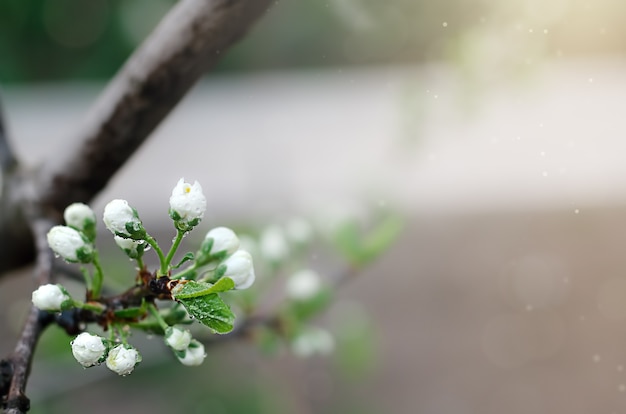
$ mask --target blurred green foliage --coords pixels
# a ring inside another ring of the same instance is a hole
[[[230,71],[377,63],[420,60],[436,57],[444,38],[477,22],[482,11],[481,3],[458,0],[435,1],[393,0],[385,2],[370,0],[331,0],[327,1],[279,1],[257,26],[252,34],[228,54],[217,70]],[[171,0],[91,0],[87,2],[78,0],[5,0],[0,3],[0,83],[67,80],[97,80],[110,78],[133,50],[175,2]]]
[[[625,45],[621,17],[626,9],[626,3],[613,0],[590,2],[583,0],[523,0],[518,2],[453,0],[356,0],[288,1],[277,0],[275,5],[246,38],[225,56],[216,71],[240,71],[416,62],[448,59],[451,54],[484,57],[483,53],[496,54],[485,59],[497,61],[509,52],[524,61],[535,60],[538,49],[546,56],[558,57],[582,54],[621,53]],[[3,0],[0,4],[0,83],[69,80],[104,80],[111,77],[137,45],[144,39],[175,1],[171,0]]]

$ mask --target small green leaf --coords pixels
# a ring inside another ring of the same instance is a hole
[[[114,314],[116,318],[127,319],[136,318],[145,314],[145,309],[140,308],[136,307],[122,309],[114,311]]]
[[[296,318],[299,321],[305,321],[318,314],[328,306],[332,299],[332,290],[326,287],[325,287],[316,295],[308,300],[299,302],[292,302],[290,305],[292,316]]]
[[[172,267],[173,269],[177,269],[183,264],[188,261],[193,261],[195,257],[193,253],[188,251],[178,264]]]
[[[229,278],[223,277],[214,284],[191,280],[180,283],[172,289],[172,296],[177,300],[196,297],[204,296],[209,294],[222,292],[232,290],[235,286],[233,281]]]
[[[176,298],[187,310],[190,315],[195,318],[214,332],[220,334],[228,333],[232,330],[235,317],[230,308],[219,296],[217,293],[209,293],[211,294],[201,296],[181,298]]]
[[[391,214],[381,218],[377,224],[368,231],[361,231],[355,221],[349,221],[342,224],[337,231],[335,235],[334,241],[337,248],[353,265],[362,266],[372,262],[388,249],[397,238],[402,229],[402,220],[397,216]]]
[[[140,307],[130,307],[128,308],[115,310],[114,313],[115,317],[123,319],[132,319],[141,317],[145,315],[147,310],[146,307],[146,303],[144,299]]]

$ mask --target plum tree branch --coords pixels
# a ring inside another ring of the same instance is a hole
[[[146,40],[129,59],[92,107],[74,136],[75,145],[71,145],[60,156],[47,160],[38,172],[36,190],[39,204],[57,218],[65,206],[76,201],[88,202],[103,189],[115,173],[132,155],[200,77],[220,59],[226,50],[244,35],[252,25],[270,6],[272,0],[181,0],[170,11]],[[21,254],[13,257],[0,250],[0,273],[31,261],[33,248],[32,240],[22,240],[18,243]],[[15,217],[0,219],[0,246],[15,242],[7,237],[9,223],[19,229],[27,229],[24,218],[15,213]],[[6,209],[0,215],[8,215]]]
[[[3,399],[3,404],[6,408],[6,414],[19,414],[27,412],[30,408],[28,399],[25,394],[25,390],[34,352],[39,338],[47,326],[54,321],[54,316],[48,312],[41,311],[32,306],[20,337],[12,354],[8,359],[11,378],[6,395]],[[49,283],[52,279],[52,263],[54,258],[52,252],[47,246],[46,235],[52,224],[51,220],[43,219],[34,219],[32,223],[32,231],[35,237],[37,252],[37,261],[34,272],[34,277],[37,284]]]
[[[248,28],[269,6],[270,0],[184,0],[177,3],[144,43],[128,61],[112,81],[88,114],[77,136],[83,144],[74,147],[59,159],[49,160],[43,167],[40,177],[41,182],[42,202],[60,211],[70,202],[89,200],[102,189],[113,175],[204,73],[220,59],[224,51],[245,34]]]

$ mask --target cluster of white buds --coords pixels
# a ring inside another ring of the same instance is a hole
[[[71,343],[72,353],[76,360],[85,368],[99,365],[104,361],[108,368],[119,375],[125,376],[131,373],[136,365],[141,361],[141,357],[138,351],[134,348],[128,345],[120,344],[114,344],[102,337],[85,332],[83,332],[74,339]]]
[[[165,331],[165,341],[167,345],[171,347],[179,361],[184,365],[189,366],[194,366],[201,365],[206,356],[204,346],[203,344],[192,338],[191,333],[187,330],[183,330],[176,327],[168,327]]]
[[[230,307],[218,294],[228,290],[249,288],[255,280],[252,256],[249,252],[240,248],[240,241],[234,231],[225,227],[216,227],[208,232],[195,255],[189,251],[177,265],[172,261],[185,234],[199,224],[205,213],[207,202],[199,182],[187,183],[182,177],[173,189],[169,202],[169,214],[177,231],[169,251],[165,252],[152,236],[148,234],[136,210],[124,199],[114,199],[104,206],[103,220],[106,227],[113,235],[115,243],[129,257],[137,261],[140,272],[137,279],[142,286],[135,286],[124,293],[141,300],[161,288],[158,281],[190,278],[176,287],[182,289],[177,296],[172,288],[171,298],[183,306],[191,316],[217,333],[227,333],[233,329],[235,316]],[[171,322],[166,320],[152,302],[142,301],[141,306],[123,305],[111,311],[110,301],[102,297],[103,271],[95,245],[96,233],[96,214],[84,203],[74,203],[66,208],[63,215],[66,225],[54,226],[47,234],[48,244],[54,252],[68,262],[93,264],[93,272],[81,267],[87,288],[85,303],[73,299],[61,285],[51,284],[42,285],[32,293],[32,302],[39,309],[51,312],[57,312],[75,308],[94,313],[100,323],[112,333],[109,339],[86,332],[81,333],[70,342],[73,356],[85,368],[104,364],[118,375],[129,375],[142,359],[138,351],[127,343],[130,321],[143,320],[151,312],[153,321],[163,328],[164,340],[181,363],[188,366],[201,365],[206,356],[204,345],[193,338],[189,330],[167,325],[183,323],[185,314]],[[149,248],[153,248],[159,258],[160,268],[153,273],[147,272],[142,257]],[[175,270],[188,261],[192,261],[191,265],[176,274]]]

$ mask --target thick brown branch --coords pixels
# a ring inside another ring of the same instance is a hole
[[[215,64],[226,50],[245,33],[270,4],[271,0],[181,0],[169,13],[146,41],[129,60],[109,85],[90,112],[76,137],[84,143],[70,149],[61,157],[46,164],[41,173],[41,188],[44,204],[60,210],[72,201],[88,201],[102,189],[113,175],[179,101],[204,72]]]

